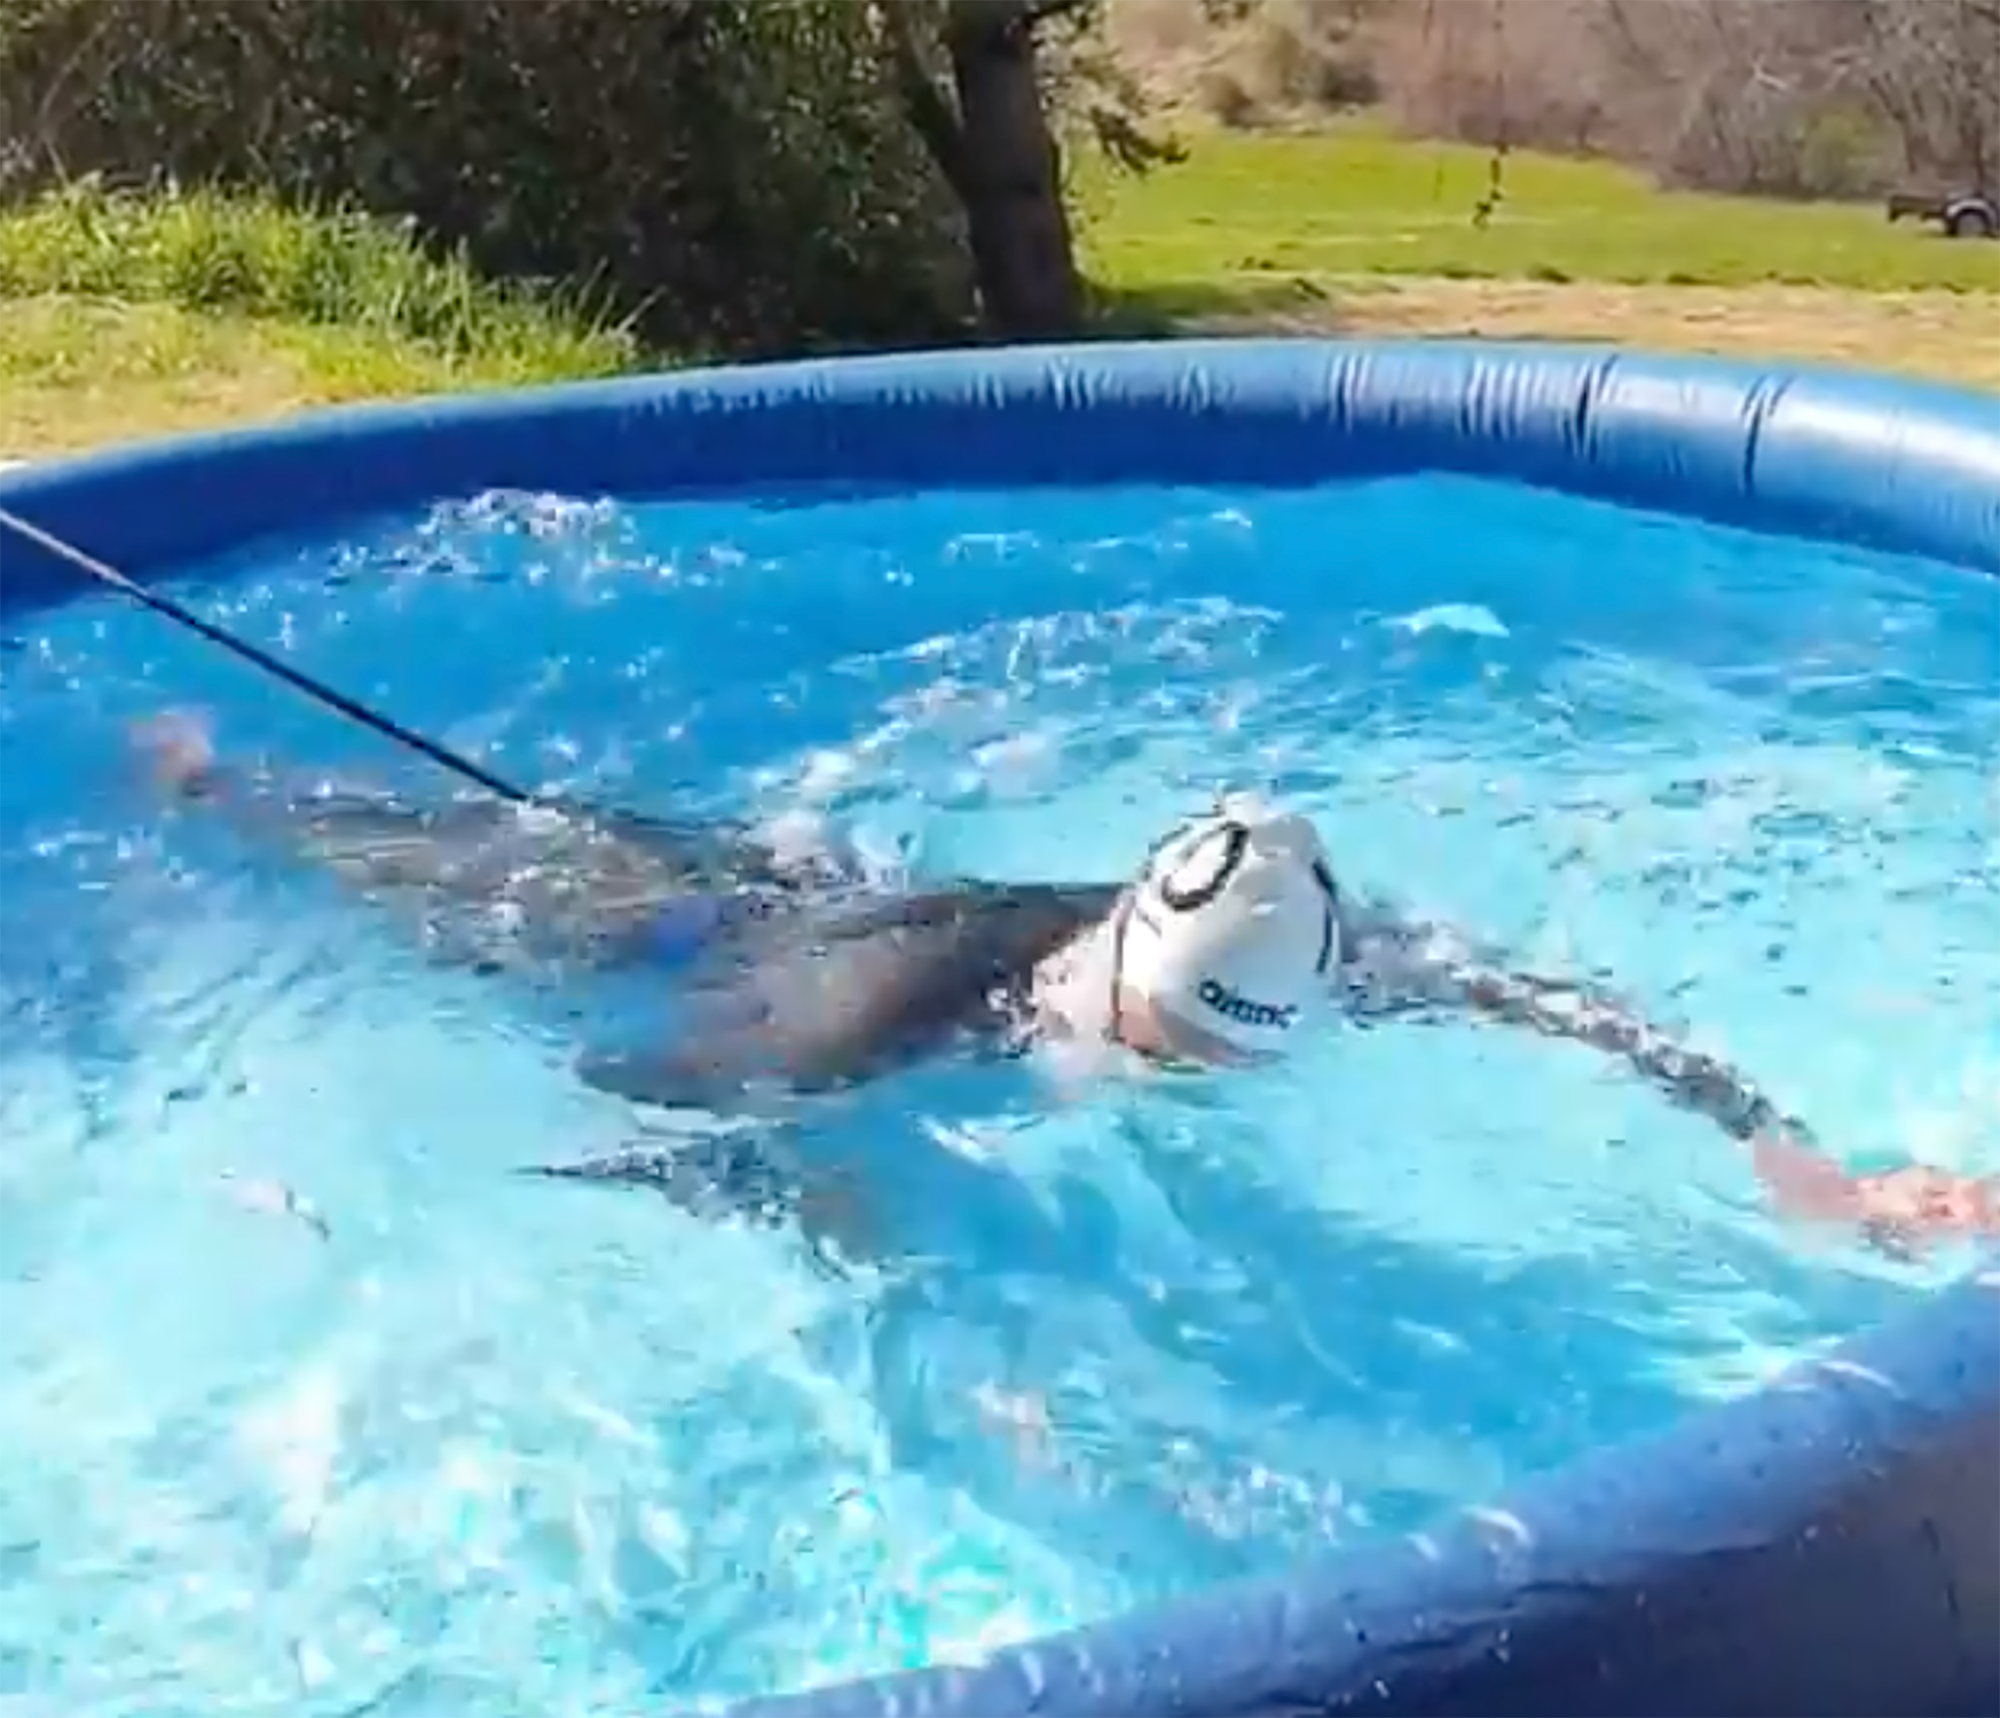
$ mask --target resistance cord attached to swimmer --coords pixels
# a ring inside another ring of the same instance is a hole
[[[194,613],[168,597],[149,590],[105,562],[6,509],[0,507],[0,532],[9,531],[91,578],[287,684],[330,709],[415,752],[503,800],[524,807],[540,807],[551,803],[518,787],[441,744],[401,724]],[[677,966],[697,955],[712,937],[726,910],[717,898],[698,890],[661,902],[651,938],[653,957],[663,965]],[[577,816],[577,806],[554,805],[567,816]]]
[[[541,800],[437,742],[406,727],[186,609],[174,600],[149,590],[96,557],[1,507],[0,529],[11,532],[91,578],[277,678],[338,713],[414,751],[499,798],[523,806],[539,805]]]

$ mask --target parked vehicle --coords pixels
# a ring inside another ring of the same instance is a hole
[[[1892,194],[1887,203],[1888,218],[1892,221],[1914,218],[1941,225],[1948,236],[1955,238],[2000,238],[2000,199],[1981,191],[1963,190],[1945,193],[1905,191]]]

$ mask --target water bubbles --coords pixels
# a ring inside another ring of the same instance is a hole
[[[853,778],[858,767],[856,758],[850,752],[822,749],[810,754],[806,760],[797,784],[800,795],[810,802],[823,802],[833,796],[842,786]]]
[[[1385,624],[1416,637],[1434,631],[1445,631],[1462,635],[1492,639],[1505,639],[1510,636],[1507,628],[1491,610],[1479,604],[1449,603],[1434,606],[1388,620]]]

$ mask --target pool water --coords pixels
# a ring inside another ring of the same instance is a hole
[[[848,1190],[807,1241],[797,1225],[704,1220],[643,1193],[537,1182],[510,1170],[617,1148],[639,1119],[571,1078],[574,1053],[631,1001],[433,969],[386,919],[193,820],[161,821],[124,752],[128,724],[168,706],[212,710],[225,746],[426,793],[438,775],[140,611],[92,597],[8,620],[0,731],[0,1705],[103,1714],[557,1714],[736,1696],[949,1657],[1389,1533],[1724,1395],[1923,1291],[1963,1259],[1902,1263],[1772,1225],[1730,1143],[1582,1051],[1450,1023],[1331,1033],[1286,1069],[1221,1084],[1068,1087],[1036,1064],[927,1066],[804,1120],[792,1144]],[[1923,563],[1754,537],[1473,482],[1428,478],[1313,490],[826,496],[625,508],[497,495],[324,545],[274,550],[175,587],[206,614],[513,776],[677,813],[832,817],[885,865],[1025,878],[1108,879],[1221,787],[1260,786],[1317,815],[1348,883],[1508,943],[1527,963],[1596,973],[1748,1069],[1844,1158],[2000,1168],[2000,607],[1990,582]]]

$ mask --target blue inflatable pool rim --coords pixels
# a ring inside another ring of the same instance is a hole
[[[0,476],[0,504],[142,579],[174,572],[272,537],[294,538],[430,501],[498,489],[652,498],[837,484],[883,488],[1175,482],[1273,486],[1424,470],[1475,475],[1758,530],[1917,554],[2000,575],[2000,399],[1881,378],[1541,345],[1227,341],[919,355],[744,368],[319,414],[268,430],[175,441]],[[1985,1271],[1738,1402],[1695,1416],[1643,1445],[1604,1451],[1412,1540],[1335,1556],[1316,1567],[1004,1652],[973,1668],[941,1668],[754,1704],[756,1713],[1267,1717],[1308,1712],[1594,1718],[1739,1714],[1746,1718],[1933,1718],[2000,1713],[2000,1271]],[[0,619],[78,593],[69,568],[0,532]]]

